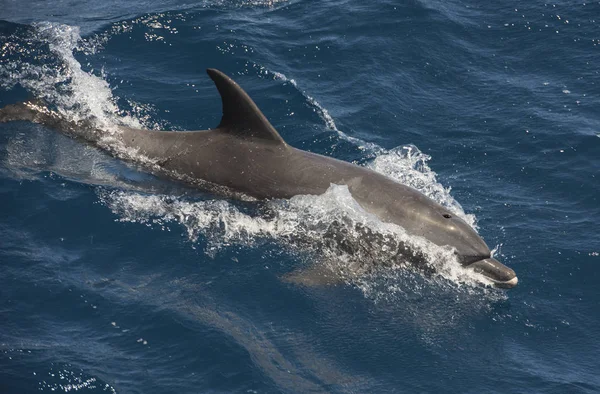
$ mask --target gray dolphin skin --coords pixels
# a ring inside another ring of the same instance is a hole
[[[347,162],[293,148],[287,144],[243,89],[229,77],[216,69],[207,69],[208,74],[215,84],[222,98],[223,115],[219,126],[212,130],[176,132],[172,131],[155,131],[118,126],[120,132],[113,136],[122,147],[131,148],[152,161],[168,174],[175,173],[189,180],[203,180],[260,199],[280,198],[284,199],[299,195],[319,195],[325,193],[331,184],[346,185],[354,199],[368,212],[375,215],[382,221],[399,225],[412,235],[423,237],[436,245],[453,247],[461,265],[484,275],[498,287],[511,288],[519,282],[515,272],[491,257],[490,249],[473,228],[439,204],[414,189],[369,169]],[[0,109],[0,122],[24,120],[40,123],[107,150],[115,156],[120,156],[100,141],[99,134],[88,122],[68,122],[59,114],[33,102],[25,102]]]

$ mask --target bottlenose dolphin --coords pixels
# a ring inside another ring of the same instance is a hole
[[[489,247],[470,225],[436,202],[416,190],[369,169],[347,162],[297,149],[287,144],[244,90],[230,78],[218,70],[208,68],[207,73],[214,82],[222,98],[222,118],[218,126],[211,130],[177,132],[171,131],[157,131],[120,126],[108,144],[91,122],[73,122],[42,104],[31,101],[0,108],[0,122],[26,120],[43,124],[107,150],[115,156],[128,159],[122,152],[132,149],[166,174],[193,183],[200,180],[260,199],[284,199],[299,195],[321,195],[333,184],[347,185],[349,192],[365,211],[375,215],[382,221],[399,225],[412,235],[423,237],[436,245],[453,247],[461,265],[483,274],[497,286],[507,288],[514,287],[518,281],[515,272],[492,257]]]

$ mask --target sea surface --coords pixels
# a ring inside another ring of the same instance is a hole
[[[510,291],[491,288],[482,278],[461,268],[444,249],[421,244],[436,274],[389,262],[389,245],[364,243],[351,231],[358,226],[408,242],[420,243],[399,229],[364,213],[343,186],[332,186],[323,196],[298,196],[288,201],[245,201],[216,195],[160,178],[43,126],[24,122],[0,124],[0,393],[69,392],[98,393],[388,393],[599,393],[600,385],[600,3],[579,1],[545,2],[451,0],[443,1],[285,0],[203,1],[78,1],[0,0],[0,107],[37,97],[72,120],[91,119],[108,133],[117,124],[165,130],[196,130],[216,127],[221,117],[221,98],[204,70],[216,67],[239,82],[291,146],[365,165],[422,191],[475,226],[499,260],[516,271],[520,284]],[[303,271],[335,268],[352,272],[341,283],[326,285],[301,282]],[[321,240],[345,222],[350,250]]]

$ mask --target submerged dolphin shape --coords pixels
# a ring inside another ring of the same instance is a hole
[[[321,195],[333,184],[347,185],[352,196],[366,211],[377,216],[382,221],[399,225],[412,235],[423,237],[437,245],[452,247],[462,265],[483,274],[499,287],[514,287],[518,280],[514,271],[492,258],[489,247],[471,226],[442,206],[416,190],[369,169],[347,162],[297,149],[287,144],[244,90],[230,78],[218,70],[207,69],[221,96],[223,113],[220,124],[213,130],[179,132],[167,131],[156,131],[119,126],[114,138],[121,148],[134,149],[167,174],[177,174],[179,178],[192,182],[201,180],[258,198],[290,198],[297,195]],[[110,151],[113,155],[123,157],[119,150],[101,140],[100,135],[91,123],[66,121],[64,117],[35,102],[25,102],[0,109],[0,122],[27,120],[46,125]]]

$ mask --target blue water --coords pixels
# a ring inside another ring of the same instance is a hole
[[[138,393],[239,392],[489,392],[592,393],[600,391],[600,244],[598,220],[600,213],[600,3],[567,2],[387,1],[107,1],[3,1],[0,6],[0,106],[39,96],[71,117],[173,130],[214,128],[220,118],[220,98],[204,71],[208,66],[224,71],[246,89],[287,142],[296,147],[369,166],[418,188],[472,222],[501,261],[518,272],[519,286],[508,291],[491,289],[465,273],[449,269],[433,276],[405,268],[384,267],[333,286],[304,286],[285,279],[290,272],[317,264],[342,264],[352,258],[327,249],[328,260],[310,247],[320,233],[305,231],[304,223],[326,223],[353,212],[354,206],[342,189],[290,202],[253,203],[226,199],[158,178],[42,126],[20,122],[0,124],[0,393],[64,391]],[[374,248],[371,259],[385,259],[385,251]]]

